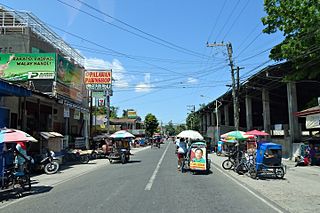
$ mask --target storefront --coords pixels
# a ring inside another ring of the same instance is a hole
[[[19,99],[20,100],[21,99],[16,97],[30,97],[32,94],[31,90],[29,90],[21,86],[16,85],[0,79],[0,128],[6,127],[17,128],[18,126],[18,117],[20,117],[21,116],[17,113],[21,110],[19,110],[19,105],[14,105],[8,106],[6,103],[5,97],[15,97],[15,99]],[[14,107],[14,110],[10,109]]]

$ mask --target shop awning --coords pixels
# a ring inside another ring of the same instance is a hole
[[[318,114],[320,113],[320,106],[314,106],[316,107],[312,107],[299,112],[296,112],[295,115],[299,117],[304,117],[309,115]]]
[[[56,132],[40,132],[40,135],[46,139],[50,138],[61,137],[65,137],[61,134]]]
[[[29,90],[21,86],[17,85],[16,85],[12,83],[1,80],[0,81],[0,96],[19,96],[23,97],[26,96],[31,96],[32,94],[31,90]]]

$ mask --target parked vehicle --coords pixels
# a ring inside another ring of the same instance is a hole
[[[51,151],[48,149],[44,157],[42,158],[35,158],[35,162],[33,166],[33,169],[37,171],[42,171],[42,170],[47,174],[52,174],[56,173],[59,169],[60,167],[59,160],[55,157],[55,153],[52,151]]]
[[[67,161],[72,161],[79,162],[83,164],[87,164],[89,162],[90,158],[90,153],[88,151],[79,149],[68,149],[64,156]]]
[[[256,153],[256,157],[255,172],[250,174],[252,178],[256,178],[256,177],[269,174],[273,175],[277,178],[283,178],[285,174],[285,167],[282,163],[282,147],[280,144],[270,143],[263,143],[258,146]]]
[[[232,151],[234,152],[230,152],[227,154],[228,158],[228,160],[227,158],[224,162],[223,160],[222,167],[226,170],[228,170],[233,169],[236,161],[237,155],[237,151]]]

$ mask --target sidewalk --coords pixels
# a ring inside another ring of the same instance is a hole
[[[36,183],[31,186],[54,186],[72,179],[79,176],[86,174],[101,167],[106,166],[110,164],[108,159],[102,158],[104,159],[100,159],[90,160],[88,164],[65,164],[61,165],[61,169],[55,174],[50,175],[44,174],[39,175],[31,177],[31,179]],[[135,154],[143,150],[150,148],[148,145],[147,147],[131,148],[131,154]]]
[[[267,198],[290,212],[320,212],[320,167],[294,167],[295,162],[287,160],[283,160],[283,163],[287,166],[287,170],[284,179],[261,179],[255,180],[246,175],[239,175],[232,171],[224,170],[221,166],[226,157],[220,157],[215,154],[208,154],[211,161],[220,171],[227,175],[235,178],[243,184],[261,194]]]

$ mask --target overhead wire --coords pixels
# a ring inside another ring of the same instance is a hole
[[[81,3],[87,7],[97,12],[114,20],[126,26],[152,38],[154,39],[152,39],[129,30],[123,27],[117,25],[105,20],[98,17],[90,13],[75,7],[61,0],[56,0],[59,2],[72,8],[88,15],[98,20],[111,25],[117,28],[125,31],[139,37],[166,47],[171,49],[191,55],[203,58],[208,58],[208,56],[202,55],[202,54],[185,48],[168,41],[167,41],[152,34],[146,32],[125,22],[110,15],[80,0],[73,0]],[[162,41],[160,42],[157,41]]]
[[[246,4],[244,5],[237,17],[236,17],[231,25],[225,34],[222,39],[223,42],[224,40],[227,36],[235,24],[239,19],[242,14],[248,5],[248,4],[250,0],[247,0]]]
[[[237,1],[239,2],[236,3],[228,17],[228,18],[226,22],[221,29],[216,37],[215,41],[217,41],[217,37],[218,39],[219,37],[227,24],[228,24],[231,18],[231,17],[235,11],[240,2],[240,0]]]
[[[210,40],[216,26],[219,20],[223,10],[224,10],[225,4],[226,6],[227,1],[225,0],[223,5],[220,10],[217,18],[214,25],[213,26],[208,37],[207,42],[209,42],[209,40]]]

